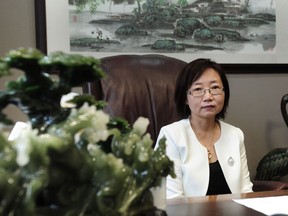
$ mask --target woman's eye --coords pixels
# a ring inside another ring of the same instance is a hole
[[[220,87],[218,86],[215,86],[211,87],[211,89],[220,89]]]
[[[200,92],[204,90],[201,88],[196,88],[191,91],[196,92]]]

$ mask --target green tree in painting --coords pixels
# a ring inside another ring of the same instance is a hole
[[[105,0],[69,0],[69,4],[74,5],[77,7],[78,12],[79,12],[83,11],[86,6],[88,6],[89,10],[92,14],[95,14],[98,6],[105,3]]]
[[[157,26],[166,21],[171,21],[172,17],[174,17],[176,13],[176,7],[173,5],[168,5],[167,1],[165,0],[146,0],[146,1],[142,6],[142,11],[140,10],[139,9],[136,13],[134,9],[134,13],[136,17],[136,21],[137,23],[141,23],[148,26]]]
[[[105,0],[69,0],[69,4],[71,5],[75,5],[76,6],[78,11],[80,12],[84,10],[85,7],[89,8],[89,10],[91,14],[95,14],[97,9],[99,5],[104,4],[105,4]],[[107,2],[111,5],[112,3],[116,4],[120,4],[126,2],[127,2],[127,1],[123,0],[107,0]],[[128,1],[128,4],[133,4],[134,2],[134,0],[128,0]],[[138,2],[138,7],[140,7],[140,3],[139,3],[141,0],[136,1]]]
[[[178,0],[177,4],[178,2],[179,12],[181,15],[182,13],[183,8],[184,8],[188,5],[188,1],[186,0]]]
[[[165,22],[175,21],[175,16],[181,12],[184,7],[188,5],[187,0],[179,0],[178,3],[180,5],[171,4],[165,0],[146,0],[142,5],[141,2],[143,0],[136,0],[137,6],[133,11],[135,18],[134,23],[143,26],[150,26],[148,27],[158,26]],[[95,14],[99,5],[105,3],[105,0],[70,0],[69,3],[71,5],[75,5],[79,12],[83,11],[86,7],[89,8],[90,13]],[[124,0],[107,0],[111,3],[120,4],[124,2]],[[128,0],[128,4],[134,4],[135,0]]]

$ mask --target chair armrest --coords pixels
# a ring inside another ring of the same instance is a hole
[[[254,192],[265,191],[272,191],[287,190],[288,188],[288,184],[287,182],[275,181],[270,181],[254,180],[253,182],[252,180],[253,186],[253,190]]]

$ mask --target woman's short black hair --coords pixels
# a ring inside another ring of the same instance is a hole
[[[187,64],[182,70],[178,76],[176,83],[174,98],[176,105],[177,111],[181,119],[182,118],[187,118],[191,113],[188,105],[186,104],[187,100],[187,92],[193,83],[203,74],[205,70],[211,68],[215,70],[219,75],[223,84],[224,89],[225,93],[224,105],[221,111],[216,115],[216,119],[224,119],[227,109],[229,103],[230,93],[229,85],[228,80],[225,74],[224,70],[221,65],[212,60],[203,58],[199,58]]]

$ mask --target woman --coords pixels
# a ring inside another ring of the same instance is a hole
[[[159,134],[157,142],[164,136],[166,137],[167,151],[168,156],[174,163],[176,178],[168,177],[166,185],[167,189],[167,198],[201,196],[217,194],[238,193],[252,192],[252,185],[250,178],[247,162],[243,133],[240,129],[235,127],[220,120],[224,119],[229,101],[230,92],[227,78],[221,66],[215,62],[208,59],[198,59],[191,62],[181,71],[176,82],[175,99],[177,110],[182,120],[173,123],[162,128]]]

